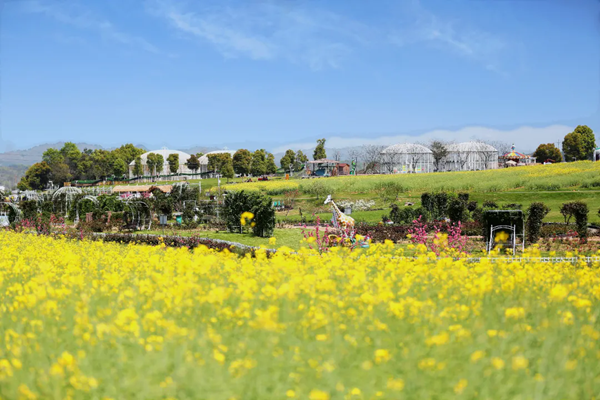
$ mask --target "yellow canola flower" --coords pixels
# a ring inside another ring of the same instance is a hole
[[[209,393],[219,390],[223,398],[245,399],[260,375],[269,374],[274,398],[399,398],[400,390],[415,398],[429,398],[433,387],[460,397],[519,390],[523,398],[535,398],[538,381],[557,398],[569,398],[576,392],[583,398],[594,398],[596,387],[577,384],[589,379],[600,358],[598,318],[594,312],[600,305],[600,267],[595,265],[496,259],[471,261],[450,257],[438,259],[420,247],[415,258],[408,258],[392,243],[372,243],[370,248],[352,252],[344,248],[322,254],[310,249],[244,256],[200,247],[193,250],[62,239],[0,231],[0,314],[3,322],[0,334],[0,396],[7,398],[127,398],[127,393],[155,393],[163,399],[183,393]],[[457,375],[457,365],[481,369],[481,380],[474,381],[476,375]],[[570,375],[557,383],[551,376]],[[543,364],[543,377],[537,370]],[[538,343],[553,344],[551,349]]]
[[[468,381],[465,379],[460,379],[456,385],[454,387],[454,392],[457,394],[461,394],[465,389],[468,385]]]
[[[553,300],[562,300],[568,296],[569,292],[568,288],[564,285],[558,284],[551,289],[550,294],[550,298]]]
[[[315,389],[311,390],[311,391],[309,395],[309,399],[312,400],[329,400],[330,396],[327,392]]]

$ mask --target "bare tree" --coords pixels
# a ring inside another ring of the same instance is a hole
[[[334,160],[336,161],[340,161],[341,157],[341,151],[337,149],[333,151]]]
[[[355,173],[357,174],[359,163],[361,159],[362,155],[361,149],[357,148],[352,148],[348,151],[348,155],[350,159],[350,164],[352,164],[352,160],[356,162],[356,168]]]
[[[381,153],[385,148],[385,146],[379,145],[363,145],[361,149],[362,158],[365,164],[365,171],[368,172],[376,173],[380,172]]]
[[[498,160],[499,155],[497,150],[495,151],[489,148],[490,145],[482,141],[476,141],[475,145],[480,162],[480,164],[483,168],[481,169],[488,169],[492,168],[493,162]]]
[[[399,154],[395,152],[381,152],[381,158],[380,156],[381,164],[381,171],[385,173],[393,173],[395,168],[397,167],[399,158]]]
[[[498,155],[498,161],[500,161],[499,157],[500,157],[512,151],[512,144],[511,144],[507,142],[496,140],[489,140],[487,141],[483,141],[483,143],[490,145],[495,148],[498,152],[497,157]]]
[[[499,156],[503,155],[510,152],[512,149],[512,144],[506,142],[494,140],[490,141],[481,141],[484,143],[490,145],[495,148],[498,152]]]
[[[413,144],[409,144],[407,148],[407,161],[409,166],[409,170],[416,174],[417,166],[425,157],[427,153],[424,153],[422,146],[427,147],[419,143],[415,143]]]
[[[447,144],[439,140],[432,140],[429,145],[429,147],[432,152],[434,167],[434,171],[438,172],[445,169],[445,165],[446,161],[449,151]]]

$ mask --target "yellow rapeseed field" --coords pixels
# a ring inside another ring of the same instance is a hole
[[[201,248],[195,250],[71,241],[2,231],[0,235],[0,398],[8,399],[348,399],[594,399],[600,392],[600,266],[482,261],[474,265],[424,254],[415,260],[401,259],[391,243],[349,253],[341,248],[319,257],[303,249],[300,254],[279,253],[268,260],[260,250],[256,258],[242,258]]]

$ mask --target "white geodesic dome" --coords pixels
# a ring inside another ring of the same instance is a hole
[[[404,143],[390,146],[381,151],[381,164],[383,168],[383,172],[390,173],[406,173],[429,172],[433,172],[433,158],[432,151],[426,147],[419,144]]]
[[[477,141],[471,141],[455,144],[450,144],[447,146],[448,154],[445,160],[444,167],[445,171],[480,170],[494,169],[498,168],[498,150],[492,146],[486,143]]]

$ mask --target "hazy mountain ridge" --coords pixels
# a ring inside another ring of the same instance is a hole
[[[0,166],[29,166],[41,161],[43,154],[47,149],[52,148],[61,149],[66,142],[58,142],[56,143],[43,144],[24,150],[18,150],[0,153]],[[99,145],[84,143],[75,143],[80,150],[86,149],[104,149],[104,147]]]

